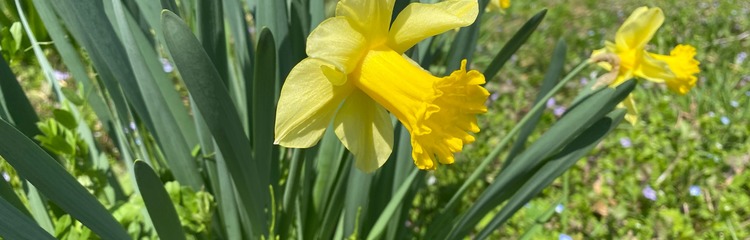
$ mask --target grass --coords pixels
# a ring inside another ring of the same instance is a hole
[[[416,223],[426,221],[431,211],[444,203],[489,150],[531,107],[531,102],[517,100],[534,98],[556,40],[562,38],[569,44],[567,69],[588,58],[591,51],[602,47],[604,41],[613,39],[616,30],[634,8],[645,5],[663,8],[666,19],[663,26],[650,43],[649,51],[667,54],[675,44],[691,44],[697,48],[701,69],[697,86],[684,97],[668,92],[664,86],[642,82],[635,93],[642,120],[634,126],[623,124],[591,153],[522,210],[503,228],[496,231],[496,237],[517,238],[528,232],[531,237],[549,239],[565,234],[575,239],[598,238],[725,238],[740,239],[750,236],[750,211],[743,207],[750,204],[750,173],[745,169],[750,161],[748,113],[750,101],[750,61],[745,60],[749,48],[750,20],[746,17],[750,9],[750,3],[743,1],[692,2],[674,1],[603,1],[577,0],[573,1],[516,2],[503,14],[494,12],[485,15],[474,67],[481,70],[527,18],[543,8],[549,8],[547,17],[527,43],[488,85],[488,89],[497,94],[497,99],[490,103],[490,112],[480,121],[485,126],[477,141],[450,170],[434,172],[436,183],[421,194],[416,204],[424,207],[412,213]],[[584,83],[603,73],[602,69],[591,67],[556,96],[556,100],[540,123],[547,126],[555,121],[554,106],[567,106]],[[491,179],[477,182],[463,202],[467,207]],[[542,216],[553,207],[556,213],[549,219]],[[655,198],[646,198],[649,187],[655,191]],[[489,172],[497,172],[502,164],[498,162]],[[540,136],[538,131],[531,139]]]

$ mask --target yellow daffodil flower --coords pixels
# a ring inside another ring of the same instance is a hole
[[[617,71],[616,76],[608,82],[609,86],[614,87],[633,77],[637,77],[659,83],[666,83],[669,89],[680,94],[685,94],[695,85],[696,77],[692,75],[699,72],[698,66],[699,62],[693,58],[696,50],[690,45],[680,45],[673,50],[670,56],[655,54],[646,51],[645,47],[662,24],[664,20],[664,16],[660,8],[639,7],[631,14],[617,31],[614,43],[607,41],[604,48],[592,52],[592,59],[599,58],[603,55],[609,54],[616,55],[617,61],[614,67],[611,61],[599,62],[599,65],[609,71]],[[632,125],[637,122],[637,110],[632,95],[623,100],[623,105],[629,110],[625,117]]]
[[[385,163],[392,151],[394,127],[388,112],[392,113],[411,134],[412,156],[417,167],[421,169],[435,169],[438,163],[449,164],[454,161],[453,154],[462,150],[463,145],[474,141],[474,137],[467,132],[479,132],[475,114],[486,112],[485,102],[489,94],[481,85],[486,82],[482,74],[473,70],[467,72],[464,60],[460,69],[445,77],[435,77],[402,54],[421,40],[458,27],[467,26],[474,22],[478,14],[477,0],[451,0],[433,4],[410,3],[391,23],[391,16],[395,0],[342,0],[337,4],[335,16],[324,21],[308,36],[306,50],[308,57],[296,65],[289,74],[282,88],[276,115],[275,143],[286,147],[301,148],[311,147],[319,141],[331,120],[337,135],[345,147],[354,154],[357,167],[366,172],[374,171]]]
[[[511,3],[510,0],[490,0],[490,10],[501,10],[509,8]]]

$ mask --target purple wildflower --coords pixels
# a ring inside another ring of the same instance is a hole
[[[627,137],[623,137],[619,139],[621,146],[624,148],[628,148],[632,147],[632,143],[630,139]]]
[[[692,196],[700,196],[701,194],[701,188],[699,186],[695,185],[691,185],[689,189],[689,194]]]
[[[654,201],[656,201],[657,197],[657,193],[654,189],[649,186],[646,186],[642,191],[643,196],[648,199]]]

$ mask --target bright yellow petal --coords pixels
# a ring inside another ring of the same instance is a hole
[[[651,39],[655,33],[662,24],[664,20],[664,16],[660,8],[656,8],[640,7],[634,11],[626,20],[618,30],[616,34],[616,44],[620,47],[625,47],[629,49],[642,49]]]
[[[634,70],[633,74],[638,77],[640,77],[653,82],[661,83],[665,81],[676,77],[674,73],[670,70],[669,66],[666,62],[653,58],[649,53],[644,51],[640,58],[637,62],[638,64]]]
[[[311,32],[307,40],[306,51],[307,55],[312,58],[322,59],[334,65],[340,71],[347,74],[353,71],[364,52],[367,44],[365,38],[357,30],[356,31],[344,17],[334,17],[324,21],[316,28]]]
[[[346,100],[339,110],[334,120],[335,132],[346,148],[353,153],[356,162],[355,166],[359,169],[365,172],[373,172],[384,164],[389,157],[393,148],[394,130],[390,116],[386,110],[361,91],[355,90]]]
[[[282,88],[276,112],[275,131],[275,144],[279,144],[285,147],[304,148],[313,146],[318,142],[334,115],[341,102],[354,90],[352,84],[344,84],[340,86],[333,86],[321,71],[321,66],[332,66],[321,60],[306,58],[299,63],[291,70]]]
[[[336,16],[342,16],[346,18],[369,39],[381,38],[385,38],[390,25],[391,17],[395,1],[396,0],[340,0],[336,7]]]
[[[634,99],[632,94],[629,94],[619,105],[619,107],[628,109],[627,110],[627,112],[624,118],[627,121],[632,125],[636,124],[639,118],[638,115],[638,111],[636,107]]]
[[[402,53],[410,48],[423,39],[434,36],[449,30],[470,25],[476,20],[478,13],[478,4],[476,0],[449,0],[433,4],[412,3],[407,6],[396,18],[389,33],[388,45],[398,53]]]

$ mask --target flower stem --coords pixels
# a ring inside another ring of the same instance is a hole
[[[571,71],[552,89],[541,99],[536,103],[533,107],[514,127],[501,141],[485,159],[481,163],[474,171],[454,195],[443,209],[443,213],[451,209],[455,205],[471,184],[478,179],[491,162],[497,158],[505,147],[527,121],[537,112],[542,110],[548,100],[564,86],[569,81],[591,63],[587,60],[578,65]]]

